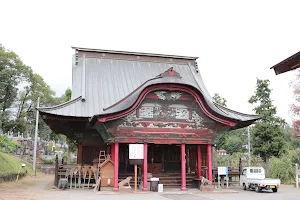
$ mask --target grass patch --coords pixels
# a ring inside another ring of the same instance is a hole
[[[19,158],[12,155],[1,152],[0,153],[0,179],[5,180],[10,180],[15,179],[20,169],[20,176],[23,176],[27,174],[33,174],[32,165],[25,161]],[[25,162],[26,166],[25,168],[21,168],[21,164]]]

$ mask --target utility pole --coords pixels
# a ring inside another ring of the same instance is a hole
[[[250,130],[248,125],[247,129],[248,141],[248,164],[250,168],[251,162],[251,156],[250,143],[251,139],[250,134]]]
[[[299,182],[298,169],[298,165],[296,162],[295,166],[296,170],[295,168],[296,172],[296,188],[299,188]]]
[[[33,170],[35,174],[36,177],[36,159],[37,147],[37,143],[38,129],[38,125],[39,113],[38,108],[37,110],[36,115],[36,119],[35,134],[34,146],[34,150],[33,165]],[[37,104],[37,108],[39,107],[40,96],[39,98],[38,96]]]

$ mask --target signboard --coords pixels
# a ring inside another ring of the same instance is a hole
[[[228,167],[226,166],[222,167],[218,167],[218,175],[228,175]]]
[[[144,159],[144,144],[129,144],[129,157],[130,161],[132,159]]]

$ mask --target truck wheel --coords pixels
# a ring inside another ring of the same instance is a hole
[[[272,190],[275,194],[277,192],[277,188],[272,188]]]
[[[257,193],[261,192],[261,190],[259,186],[255,186],[255,190]]]

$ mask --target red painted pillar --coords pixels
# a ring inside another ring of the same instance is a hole
[[[148,144],[146,143],[144,143],[144,153],[143,168],[143,190],[146,191],[148,190],[147,179],[148,178],[147,175],[147,158]]]
[[[202,166],[201,157],[201,149],[199,144],[197,147],[197,162],[198,174],[198,178],[199,180],[202,175],[201,166]]]
[[[77,160],[77,164],[83,165],[81,164],[83,164],[82,161],[82,152],[83,154],[82,149],[82,143],[79,143],[78,145]]]
[[[118,156],[119,152],[119,143],[115,143],[113,146],[114,152],[114,191],[118,191],[119,187],[118,189],[118,167],[119,169],[118,165],[119,161],[118,160],[119,154]]]
[[[115,153],[114,144],[111,144],[111,159],[114,163],[115,161],[114,162],[115,157]]]
[[[207,151],[208,163],[208,167],[207,165],[208,169],[208,180],[212,181],[212,177],[213,179],[212,174],[212,146],[213,145],[209,144],[207,146]]]
[[[181,144],[181,190],[186,190],[186,166],[185,151],[185,144]]]

